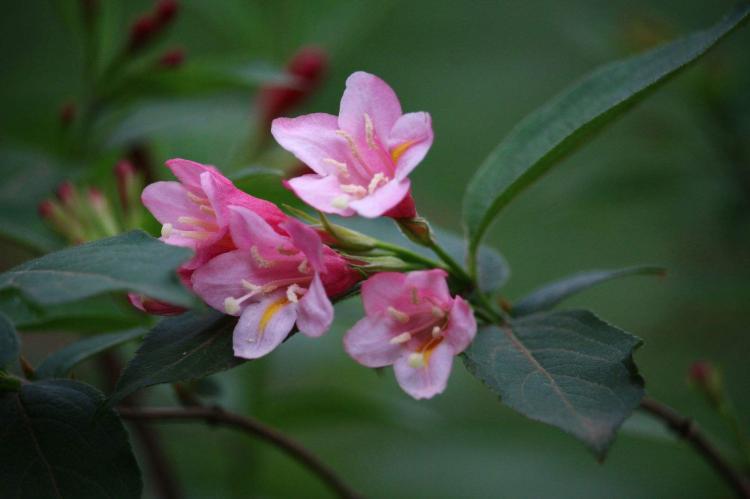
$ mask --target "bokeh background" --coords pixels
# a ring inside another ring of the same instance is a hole
[[[605,319],[645,339],[636,357],[650,394],[693,416],[736,457],[729,430],[685,381],[691,361],[707,358],[720,366],[738,412],[750,416],[750,328],[747,324],[750,292],[750,31],[735,34],[695,67],[677,77],[528,190],[504,212],[487,239],[508,258],[514,272],[503,294],[512,300],[544,282],[580,270],[654,262],[670,269],[667,278],[635,277],[604,285],[568,301],[566,306],[590,308]],[[331,66],[317,92],[293,114],[315,111],[336,112],[346,76],[357,69],[375,73],[395,87],[405,110],[431,112],[437,137],[429,155],[412,176],[419,212],[443,227],[460,230],[463,187],[482,160],[517,121],[592,68],[713,22],[734,3],[730,0],[491,1],[303,1],[183,0],[174,28],[153,53],[177,44],[186,50],[185,80],[192,62],[249,63],[253,75],[274,74],[301,45],[316,44],[328,51]],[[214,377],[217,400],[233,409],[256,416],[300,440],[370,497],[730,498],[731,493],[698,456],[642,414],[627,422],[605,462],[599,464],[579,442],[555,429],[529,420],[504,407],[457,362],[447,392],[431,401],[415,402],[399,390],[389,369],[379,374],[355,364],[341,348],[341,335],[359,317],[360,305],[353,302],[340,305],[335,329],[319,341],[298,337],[266,358]],[[175,156],[215,164],[230,173],[253,164],[272,167],[284,157],[274,152],[253,159],[248,152],[258,124],[253,87],[184,92],[143,92],[95,124],[98,155],[72,157],[61,148],[60,105],[85,93],[77,1],[3,1],[0,19],[0,223],[39,246],[59,244],[37,218],[36,205],[62,178],[106,182],[113,164],[133,143],[143,146],[156,164]],[[158,429],[186,498],[327,497],[318,480],[272,448],[233,432],[196,425],[162,425]],[[151,1],[102,1],[101,59],[114,55],[133,21]],[[27,357],[37,360],[71,336],[39,332],[24,335]],[[33,255],[22,244],[2,241],[0,263],[3,269]],[[175,403],[168,389],[151,389],[144,398],[148,404]]]

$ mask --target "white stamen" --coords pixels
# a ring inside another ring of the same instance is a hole
[[[233,315],[237,314],[240,310],[240,304],[238,300],[232,297],[227,297],[224,301],[224,308],[227,314]]]
[[[215,216],[215,210],[210,207],[206,205],[200,205],[199,209],[203,212]]]
[[[378,172],[372,177],[367,189],[368,193],[371,194],[381,185],[379,184],[384,184],[388,182],[388,178],[381,172]]]
[[[442,331],[440,327],[438,326],[434,326],[432,330],[432,337],[435,338],[442,336]]]
[[[347,208],[349,203],[349,196],[344,194],[336,197],[332,199],[331,203],[331,207],[342,210]]]
[[[441,307],[433,306],[431,310],[432,312],[433,317],[437,319],[441,319],[445,317],[445,311],[440,308]]]
[[[195,203],[201,205],[208,205],[209,203],[208,199],[201,197],[198,196],[191,192],[187,192],[187,195],[190,200]]]
[[[353,195],[357,197],[362,197],[367,194],[368,190],[359,185],[355,184],[340,184],[340,190],[345,193]]]
[[[363,173],[367,176],[371,176],[372,171],[362,157],[355,143],[353,138],[348,133],[343,130],[337,130],[335,133],[345,139],[354,158],[364,169]]]
[[[309,273],[311,271],[308,260],[305,257],[300,263],[297,268],[297,269],[300,273],[305,274]]]
[[[415,369],[421,368],[425,366],[424,357],[423,353],[413,353],[408,356],[407,362],[409,366]]]
[[[349,177],[349,173],[348,168],[346,163],[338,161],[332,158],[324,158],[322,161],[335,167],[339,172],[342,177]]]
[[[298,303],[299,299],[297,294],[303,294],[304,290],[303,288],[296,284],[293,284],[288,287],[286,292],[287,298],[291,303]]]
[[[168,238],[171,234],[173,230],[173,225],[170,223],[164,223],[162,227],[161,232],[161,236],[165,238]]]
[[[364,113],[365,129],[366,139],[369,147],[374,150],[378,148],[377,147],[374,138],[374,132],[373,125],[372,121],[370,117],[367,113]]]
[[[277,248],[277,252],[283,255],[290,256],[292,256],[298,253],[298,249],[294,248],[280,246],[278,247]]]
[[[264,268],[268,268],[272,267],[274,262],[270,261],[266,259],[261,255],[259,250],[257,246],[253,245],[250,250],[253,258],[258,267]]]
[[[177,221],[182,224],[189,225],[197,226],[209,229],[214,229],[218,228],[216,224],[212,222],[200,219],[195,217],[185,216],[180,216]]]
[[[412,336],[409,332],[404,332],[394,337],[390,340],[390,344],[400,344],[405,343],[411,340]]]
[[[261,290],[262,286],[257,285],[245,279],[242,279],[241,281],[243,288],[247,289],[249,291],[255,292]]]
[[[407,314],[391,306],[387,307],[387,312],[391,318],[403,324],[408,322],[410,318]]]

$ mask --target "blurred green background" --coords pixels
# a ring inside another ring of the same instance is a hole
[[[687,368],[695,359],[710,359],[723,368],[725,382],[740,413],[750,415],[750,329],[747,325],[750,284],[750,31],[737,32],[696,67],[679,76],[518,198],[493,227],[487,241],[500,247],[514,270],[504,295],[513,300],[542,283],[579,270],[655,262],[670,269],[666,279],[636,277],[601,286],[567,302],[568,307],[585,307],[646,340],[636,357],[650,394],[693,416],[734,455],[730,432],[685,381]],[[459,231],[462,190],[475,168],[517,121],[592,68],[690,30],[710,25],[734,4],[731,0],[489,1],[294,1],[184,0],[173,30],[158,47],[183,46],[191,62],[252,62],[253,74],[275,73],[302,44],[319,44],[330,53],[330,70],[318,92],[294,113],[336,112],[346,76],[357,69],[377,73],[394,87],[407,111],[426,110],[432,114],[436,138],[431,152],[412,177],[419,212],[439,225]],[[731,492],[696,454],[645,417],[637,414],[625,426],[604,464],[598,463],[579,442],[557,430],[528,420],[505,408],[457,362],[447,392],[431,401],[415,402],[399,390],[389,369],[379,375],[354,363],[341,348],[341,335],[361,314],[358,302],[340,305],[335,329],[318,341],[298,336],[268,357],[217,376],[220,401],[232,409],[251,414],[299,439],[368,496],[388,498],[539,498],[706,498],[731,497]],[[0,25],[0,156],[2,223],[21,225],[27,239],[55,244],[36,218],[36,204],[63,177],[104,179],[127,145],[145,143],[156,164],[175,156],[214,164],[229,172],[248,166],[249,139],[256,133],[252,88],[175,94],[168,92],[131,100],[95,125],[101,155],[60,158],[59,105],[84,93],[80,28],[74,1],[4,2]],[[162,425],[158,428],[186,497],[327,497],[319,481],[275,450],[239,434],[197,425]],[[127,33],[127,27],[151,1],[103,1],[102,59],[112,55]],[[27,356],[38,359],[67,338],[37,333],[24,335]],[[19,246],[5,241],[1,248],[3,269],[31,256]],[[155,404],[174,403],[169,389],[153,389],[146,399]]]

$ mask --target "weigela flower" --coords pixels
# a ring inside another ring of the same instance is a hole
[[[241,316],[233,333],[234,354],[250,360],[266,355],[287,337],[295,323],[300,332],[311,337],[319,337],[327,331],[333,319],[333,307],[329,298],[348,290],[356,281],[356,275],[339,255],[322,244],[320,237],[313,229],[290,217],[279,226],[286,234],[277,233],[258,213],[243,207],[230,206],[230,231],[235,244],[240,249],[219,255],[197,270],[192,276],[193,290],[211,306],[228,314]]]
[[[358,362],[368,367],[382,367],[393,364],[398,383],[408,394],[417,399],[428,398],[444,391],[452,366],[453,358],[467,348],[476,334],[476,322],[469,304],[459,296],[451,297],[446,281],[446,272],[440,269],[405,273],[380,273],[369,278],[362,286],[362,299],[366,315],[345,335],[344,344],[346,351]]]
[[[400,218],[414,217],[416,213],[410,191],[409,174],[425,156],[434,141],[430,115],[424,112],[403,114],[399,101],[393,90],[380,78],[364,72],[356,72],[347,79],[338,117],[323,113],[315,113],[291,119],[279,117],[272,122],[272,134],[282,147],[288,150],[315,172],[288,180],[288,185],[303,201],[323,212],[349,216],[356,214],[371,218],[385,215]]]
[[[144,190],[141,197],[143,203],[162,225],[161,238],[165,243],[192,248],[195,252],[195,256],[180,267],[180,275],[188,286],[190,274],[214,256],[236,248],[229,234],[229,205],[242,206],[256,213],[275,228],[288,218],[274,204],[254,197],[237,189],[233,184],[214,167],[182,159],[172,159],[166,163],[179,181],[162,181],[148,185]]]

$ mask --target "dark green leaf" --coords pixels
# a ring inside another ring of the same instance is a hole
[[[715,25],[637,56],[603,66],[526,118],[512,130],[481,166],[469,184],[464,199],[464,221],[468,231],[472,252],[478,247],[481,237],[498,212],[526,187],[572,150],[604,125],[614,120],[637,101],[690,63],[696,60],[720,40],[740,25],[750,13],[750,4],[743,3]]]
[[[568,297],[603,282],[622,277],[634,275],[664,275],[665,269],[653,266],[637,266],[620,269],[606,270],[596,270],[579,273],[545,285],[533,291],[528,295],[514,304],[512,310],[513,316],[520,316],[550,309]]]
[[[0,313],[0,370],[18,358],[20,346],[18,337],[15,329],[13,325],[6,316]]]
[[[73,368],[79,363],[110,348],[117,346],[142,336],[146,333],[145,329],[137,328],[131,330],[94,336],[77,341],[59,350],[43,361],[36,370],[36,377],[40,379],[66,377]]]
[[[15,290],[0,291],[0,313],[5,314],[18,329],[30,331],[49,330],[99,333],[108,331],[121,330],[149,323],[151,317],[139,311],[129,304],[123,296],[97,296],[72,303],[42,307],[28,301]]]
[[[66,249],[29,261],[0,275],[0,289],[16,289],[29,299],[41,305],[57,305],[87,298],[101,294],[122,291],[133,291],[177,305],[190,306],[193,302],[192,298],[180,283],[175,272],[179,264],[190,257],[190,250],[165,244],[139,231],[132,231],[121,235]]]
[[[50,380],[22,385],[20,391],[0,394],[0,456],[0,498],[74,498],[78,499],[99,498],[140,498],[142,486],[140,472],[129,443],[127,434],[118,416],[111,409],[101,410],[103,396],[92,387],[72,380]]]
[[[132,360],[127,365],[110,400],[112,405],[137,390],[157,384],[195,379],[232,368],[245,361],[234,356],[232,344],[232,332],[236,323],[236,318],[211,310],[188,312],[176,317],[164,319],[146,336],[143,343]]]
[[[469,371],[500,396],[504,403],[530,418],[556,426],[582,440],[599,456],[603,457],[614,437],[617,429],[639,404],[643,396],[643,383],[632,360],[632,352],[642,343],[639,339],[602,321],[588,311],[567,311],[531,315],[514,321],[508,326],[486,326],[480,329],[475,340],[464,355],[464,361]]]

